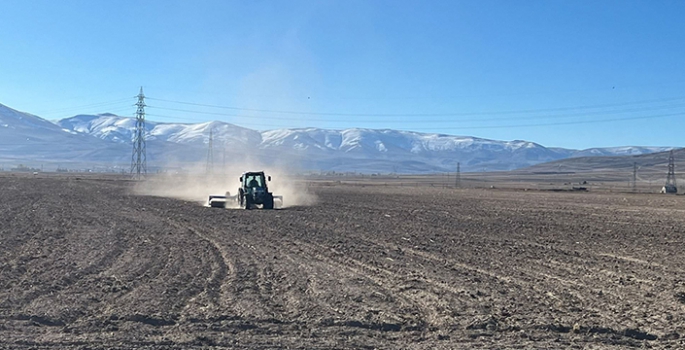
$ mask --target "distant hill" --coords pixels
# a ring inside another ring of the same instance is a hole
[[[379,130],[358,128],[335,130],[305,128],[258,131],[219,121],[196,123],[165,123],[146,121],[147,163],[153,166],[204,164],[207,158],[210,129],[213,137],[215,163],[220,163],[225,159],[229,163],[254,160],[263,163],[280,163],[302,170],[375,173],[418,173],[455,171],[458,162],[462,171],[492,171],[517,169],[579,156],[633,155],[664,151],[668,147],[620,147],[577,150],[547,147],[526,140],[500,141],[474,137],[384,129]],[[22,162],[37,161],[41,162],[117,164],[123,168],[130,163],[132,138],[135,125],[135,119],[112,114],[80,115],[51,122],[37,116],[0,105],[0,161]]]
[[[522,172],[581,172],[611,170],[619,170],[632,171],[634,164],[641,168],[647,168],[666,173],[670,151],[659,152],[627,156],[590,156],[571,158],[538,164],[530,167],[519,169]],[[676,169],[685,169],[685,148],[674,150],[674,154]]]

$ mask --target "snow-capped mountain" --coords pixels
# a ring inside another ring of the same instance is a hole
[[[59,160],[82,159],[104,163],[117,162],[123,159],[121,155],[128,148],[121,144],[114,144],[106,141],[95,139],[89,135],[75,132],[71,133],[48,121],[32,114],[21,112],[0,104],[0,160],[21,162],[32,161],[46,161]]]
[[[392,130],[380,130],[357,128],[338,130],[306,128],[258,131],[223,122],[216,121],[192,124],[146,121],[147,161],[151,167],[180,166],[184,167],[193,164],[204,164],[209,155],[208,146],[211,132],[213,143],[213,157],[215,161],[240,162],[254,160],[264,163],[277,163],[303,170],[375,172],[398,172],[411,173],[453,171],[459,161],[462,171],[481,171],[510,170],[551,161],[582,156],[633,155],[664,151],[671,148],[657,147],[620,147],[577,150],[550,148],[528,141],[498,141],[474,137]],[[53,122],[0,105],[0,161],[15,163],[41,162],[116,165],[124,169],[131,160],[131,142],[135,126],[135,119],[111,114],[79,115]]]
[[[458,161],[464,171],[478,171],[509,170],[575,156],[597,155],[638,154],[662,151],[670,148],[650,147],[627,147],[599,148],[579,151],[559,148],[547,148],[533,142],[523,141],[500,141],[471,137],[406,131],[363,129],[328,130],[315,128],[281,129],[261,132],[218,121],[193,124],[177,123],[161,123],[146,121],[147,143],[169,150],[173,149],[173,159],[188,161],[204,161],[211,130],[215,153],[228,152],[229,157],[250,157],[268,161],[294,162],[307,169],[347,171],[382,172],[414,172],[453,171]],[[109,114],[95,115],[80,115],[56,121],[57,125],[70,132],[88,134],[101,139],[129,145],[135,126],[135,119]],[[163,154],[157,150],[159,159],[169,158],[169,154]]]
[[[599,156],[617,156],[634,155],[638,155],[661,152],[666,151],[672,149],[667,147],[645,147],[626,146],[622,147],[594,148],[577,151],[572,153],[572,157]]]
[[[214,134],[212,139],[219,144],[225,144],[229,146],[241,146],[252,145],[260,142],[260,132],[230,124],[215,121],[194,124],[172,123],[159,123],[152,121],[146,121],[145,125],[147,133],[146,140],[153,141],[161,141],[202,146],[208,143],[210,129]],[[56,124],[71,132],[88,134],[106,140],[127,144],[131,142],[135,128],[135,118],[122,117],[107,113],[98,115],[80,115],[56,121]]]

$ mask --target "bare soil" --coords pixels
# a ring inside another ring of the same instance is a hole
[[[637,347],[684,348],[685,324],[685,196],[577,193],[473,189],[412,188],[385,186],[318,186],[311,189],[318,197],[318,204],[272,211],[216,209],[181,200],[132,194],[133,183],[122,179],[41,175],[0,177],[0,348],[167,349],[210,348],[247,349],[355,349],[562,348],[593,349]]]

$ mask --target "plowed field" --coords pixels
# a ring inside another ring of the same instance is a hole
[[[685,236],[685,197],[675,196],[488,190],[407,189],[400,187],[317,186],[311,189],[318,197],[318,204],[271,211],[214,209],[178,199],[133,195],[131,182],[104,178],[0,176],[0,348],[178,349],[215,347],[243,349],[377,348],[381,349],[566,348],[685,347]]]

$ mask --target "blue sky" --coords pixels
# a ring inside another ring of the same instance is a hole
[[[142,85],[148,98],[148,118],[155,121],[190,122],[221,120],[256,129],[309,126],[338,129],[352,127],[401,129],[508,140],[523,139],[549,146],[580,148],[628,145],[661,146],[685,146],[685,32],[685,1],[486,1],[353,1],[87,1],[39,1],[3,0],[0,15],[0,103],[53,120],[82,113],[113,113],[131,117],[135,111],[133,97]]]

